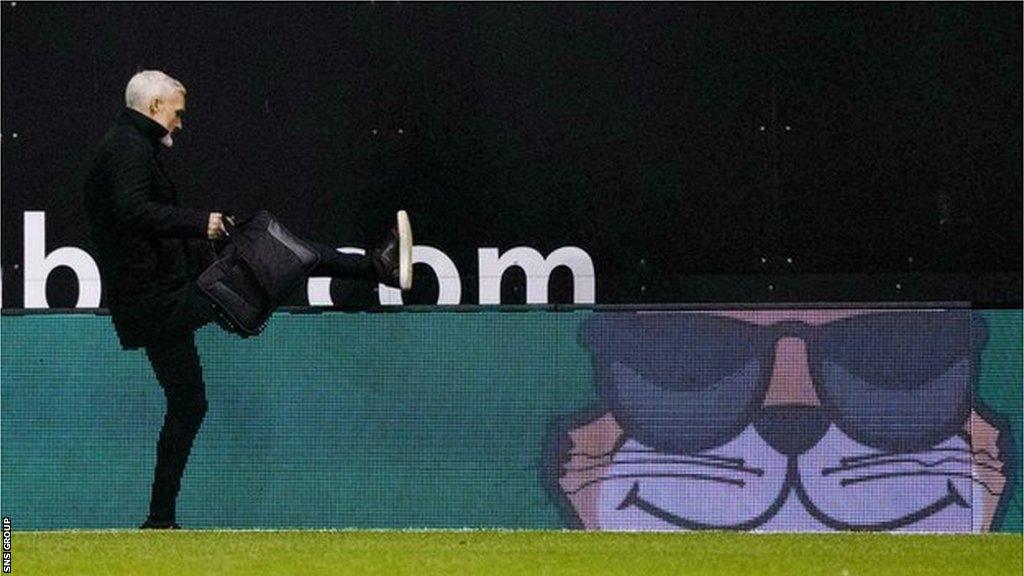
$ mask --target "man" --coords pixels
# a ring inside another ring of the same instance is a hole
[[[185,464],[207,409],[201,363],[194,342],[194,330],[218,318],[213,302],[198,290],[195,279],[211,259],[209,242],[225,236],[224,216],[218,212],[203,212],[180,206],[174,185],[164,171],[158,155],[162,147],[173,147],[173,134],[182,128],[187,95],[183,84],[159,71],[142,71],[130,79],[125,92],[126,108],[100,143],[84,186],[84,203],[113,322],[123,349],[144,349],[168,404],[159,439],[149,515],[142,528],[176,528],[175,505]],[[383,246],[361,256],[341,254],[323,245],[309,243],[321,258],[313,275],[362,279],[407,289],[411,287],[411,229],[403,213],[399,213],[398,223]]]

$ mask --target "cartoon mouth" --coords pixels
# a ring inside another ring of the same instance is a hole
[[[617,506],[617,510],[623,510],[634,507],[653,517],[680,528],[691,530],[753,530],[763,525],[776,515],[788,499],[791,493],[795,492],[800,501],[811,516],[829,528],[841,531],[889,531],[913,524],[940,512],[949,506],[956,505],[966,509],[971,507],[956,489],[951,480],[947,482],[947,493],[931,504],[917,511],[895,519],[876,523],[858,524],[849,523],[829,517],[814,504],[804,488],[797,472],[795,459],[791,458],[788,465],[786,481],[772,505],[760,515],[748,521],[736,524],[714,525],[685,518],[668,511],[641,497],[639,483],[635,482],[621,503]]]

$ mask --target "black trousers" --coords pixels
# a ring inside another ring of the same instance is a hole
[[[144,348],[157,380],[166,397],[166,410],[157,445],[157,457],[150,501],[149,520],[156,522],[171,522],[175,520],[176,502],[185,468],[195,439],[208,408],[200,358],[195,345],[193,331],[184,336],[154,343]],[[319,254],[321,262],[310,275],[338,278],[354,278],[375,281],[376,277],[371,258],[364,256],[342,254],[324,245],[310,243]],[[211,302],[195,288],[193,298],[185,312],[189,317],[189,323],[197,328],[217,319]]]

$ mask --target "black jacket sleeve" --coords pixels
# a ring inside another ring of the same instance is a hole
[[[111,188],[113,211],[118,227],[149,236],[187,238],[206,238],[209,214],[191,209],[153,201],[149,196],[152,178],[150,153],[143,148],[135,147],[126,147],[111,155]]]
[[[198,276],[217,260],[217,254],[211,242],[204,240],[188,239],[184,240],[186,256],[190,274],[195,277]]]

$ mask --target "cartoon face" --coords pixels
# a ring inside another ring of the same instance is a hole
[[[571,425],[549,448],[549,473],[579,525],[588,529],[619,530],[721,529],[779,531],[868,530],[954,532],[990,530],[1006,484],[998,447],[999,431],[976,412],[973,395],[977,358],[987,338],[983,322],[968,310],[887,311],[869,310],[761,310],[757,311],[604,313],[583,324],[581,338],[592,354],[601,408]]]

